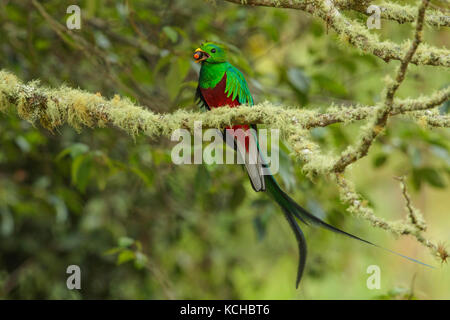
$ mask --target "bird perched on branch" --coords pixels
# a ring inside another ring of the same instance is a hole
[[[429,266],[421,262],[384,248],[332,226],[310,213],[298,204],[283,191],[269,170],[268,166],[259,150],[257,137],[254,133],[257,125],[235,125],[223,132],[223,139],[229,143],[231,132],[253,132],[244,136],[237,134],[231,138],[236,154],[242,159],[254,191],[268,192],[281,208],[297,240],[299,252],[299,259],[296,284],[297,289],[305,267],[307,255],[306,239],[296,219],[307,225],[310,224],[320,226],[332,231],[388,251],[414,262]],[[232,108],[244,104],[252,106],[254,102],[243,74],[235,67],[228,62],[225,48],[219,44],[211,42],[206,42],[196,49],[193,56],[197,63],[201,63],[201,67],[196,95],[197,101],[200,105],[208,110],[215,108],[224,107]],[[250,145],[258,147],[251,149]]]

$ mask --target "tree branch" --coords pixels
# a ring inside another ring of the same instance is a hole
[[[395,21],[401,24],[408,23],[413,23],[416,19],[417,8],[411,6],[405,5],[401,5],[394,3],[384,2],[379,4],[375,4],[380,8],[381,14],[381,18],[387,20]],[[438,10],[429,10],[425,17],[425,23],[430,26],[437,27],[450,27],[450,16],[446,15]],[[368,16],[370,15],[367,11],[368,4],[363,6],[359,5],[357,1],[350,1],[352,5],[347,8],[342,7],[342,9],[352,10],[357,11],[364,14]]]
[[[402,61],[400,66],[397,71],[396,80],[388,84],[384,106],[379,107],[375,115],[373,123],[365,132],[361,137],[356,146],[352,146],[343,152],[341,156],[332,167],[332,170],[336,172],[342,172],[349,165],[359,159],[367,155],[369,149],[376,137],[382,132],[393,109],[394,99],[395,94],[403,81],[408,67],[422,40],[422,32],[425,13],[429,3],[429,0],[423,0],[421,6],[419,7],[415,32],[414,39],[410,47]]]
[[[417,9],[415,7],[387,2],[376,4],[380,9],[381,13],[381,18],[397,22],[401,24],[406,23],[411,23],[415,22]],[[255,6],[275,7],[293,9],[307,11],[308,5],[313,4],[315,0],[298,0],[294,1],[290,0],[225,0],[225,1],[237,4]],[[368,16],[370,15],[367,10],[373,0],[362,0],[358,1],[354,0],[335,0],[334,5],[340,10],[346,10],[358,12]],[[436,10],[429,10],[429,12],[425,18],[425,22],[429,25],[435,27],[450,27],[450,16],[446,15],[440,11]]]
[[[409,193],[407,191],[405,180],[404,176],[400,177],[396,177],[395,179],[397,179],[400,183],[402,194],[405,200],[407,212],[408,212],[408,217],[410,221],[411,224],[415,226],[418,230],[423,231],[425,231],[427,227],[424,219],[420,211],[414,207],[412,205]]]
[[[424,221],[420,222],[423,224],[414,224],[408,221],[401,221],[389,222],[384,219],[377,217],[374,213],[373,209],[368,206],[368,202],[359,195],[355,190],[353,184],[347,181],[341,173],[337,173],[334,177],[339,189],[341,200],[350,206],[346,210],[370,222],[374,226],[385,230],[397,235],[410,235],[416,238],[417,241],[429,249],[435,257],[437,257],[444,261],[442,257],[449,255],[442,246],[438,246],[433,242],[423,237],[421,233],[422,229],[425,225]]]
[[[376,107],[363,106],[347,107],[330,107],[326,113],[295,108],[285,108],[266,103],[259,104],[252,107],[242,106],[238,108],[222,108],[205,113],[180,110],[172,114],[158,114],[117,96],[109,100],[102,97],[99,93],[95,94],[80,90],[64,87],[55,89],[45,88],[35,81],[24,84],[14,75],[5,71],[0,71],[0,111],[5,111],[10,104],[14,106],[21,117],[26,120],[33,123],[40,122],[43,127],[52,131],[67,122],[79,131],[83,126],[91,127],[108,125],[117,127],[134,136],[138,134],[144,134],[151,137],[168,136],[176,129],[182,128],[194,131],[194,121],[203,121],[203,128],[223,128],[232,124],[263,124],[287,132],[286,125],[293,125],[294,130],[307,129],[326,126],[336,123],[347,123],[365,119],[375,115]],[[417,111],[435,108],[450,98],[450,86],[430,96],[396,101],[392,110],[392,115],[409,114],[415,119],[424,119],[432,125],[439,127],[450,127],[447,116],[432,114],[428,115]]]
[[[308,139],[307,129],[339,122],[347,122],[364,119],[373,116],[377,109],[373,107],[359,106],[352,108],[332,107],[329,112],[323,113],[308,110],[283,108],[264,103],[253,107],[243,106],[236,108],[219,108],[208,113],[190,112],[181,110],[171,114],[157,114],[118,96],[108,100],[100,95],[66,87],[51,89],[40,86],[37,81],[24,84],[11,73],[0,71],[0,112],[6,112],[12,104],[22,118],[32,123],[39,123],[52,132],[66,122],[79,131],[83,126],[94,127],[115,126],[133,136],[143,134],[153,138],[161,136],[170,136],[174,130],[182,128],[194,131],[195,121],[202,121],[202,128],[222,128],[234,124],[264,124],[270,127],[278,128],[291,146],[295,156],[304,162],[304,169],[307,173],[321,166],[329,168],[329,157],[321,154],[319,146]],[[422,243],[433,250],[437,250],[435,245],[423,238],[413,225],[397,222],[388,222],[375,216],[373,210],[361,205],[364,203],[344,179],[342,175],[338,175],[336,181],[341,191],[341,197],[350,204],[349,211],[356,213],[376,226],[397,234],[412,234]],[[413,119],[426,120],[429,125],[450,127],[449,116],[440,116],[433,112],[428,116],[423,114],[427,108],[434,108],[449,98],[450,88],[445,88],[430,96],[394,102],[390,115],[412,115]]]
[[[340,39],[349,43],[364,52],[373,54],[387,62],[391,60],[402,60],[409,46],[407,42],[401,45],[388,41],[380,41],[376,35],[372,33],[364,26],[357,22],[347,18],[339,12],[338,6],[335,6],[331,0],[307,0],[301,1],[279,0],[224,0],[226,1],[243,5],[276,7],[296,9],[304,11],[319,17],[340,35]],[[426,45],[422,45],[410,62],[417,65],[450,66],[450,50],[437,48]],[[337,4],[342,3],[338,1]]]

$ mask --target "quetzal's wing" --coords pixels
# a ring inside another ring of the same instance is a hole
[[[251,95],[246,81],[242,73],[236,68],[230,64],[229,65],[226,71],[227,80],[226,85],[225,92],[227,95],[227,97],[232,97],[232,100],[238,99],[240,104],[246,104],[252,106],[253,104],[253,99]]]
[[[265,183],[263,171],[263,161],[259,152],[258,142],[256,134],[256,124],[250,127],[254,130],[247,131],[249,144],[246,146],[245,139],[240,138],[236,139],[236,149],[239,162],[244,164],[254,190],[257,191],[265,191]],[[230,64],[226,71],[227,82],[226,80],[225,94],[233,100],[237,100],[241,104],[253,105],[253,99],[248,88],[247,82],[241,72],[236,68]],[[226,141],[234,141],[226,138],[227,133],[225,133],[225,137]]]

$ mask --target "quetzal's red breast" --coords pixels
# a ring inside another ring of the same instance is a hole
[[[205,89],[200,87],[200,90],[203,97],[207,104],[211,109],[225,106],[234,107],[240,105],[237,95],[233,101],[231,93],[228,98],[226,91],[225,93],[227,77],[226,72],[223,77],[219,83],[213,88],[209,88]],[[235,130],[240,129],[245,130],[249,129],[249,125],[235,125],[230,128]]]

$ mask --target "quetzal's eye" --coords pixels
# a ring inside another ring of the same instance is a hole
[[[211,53],[215,53],[216,51],[217,50],[213,48],[211,51]]]

